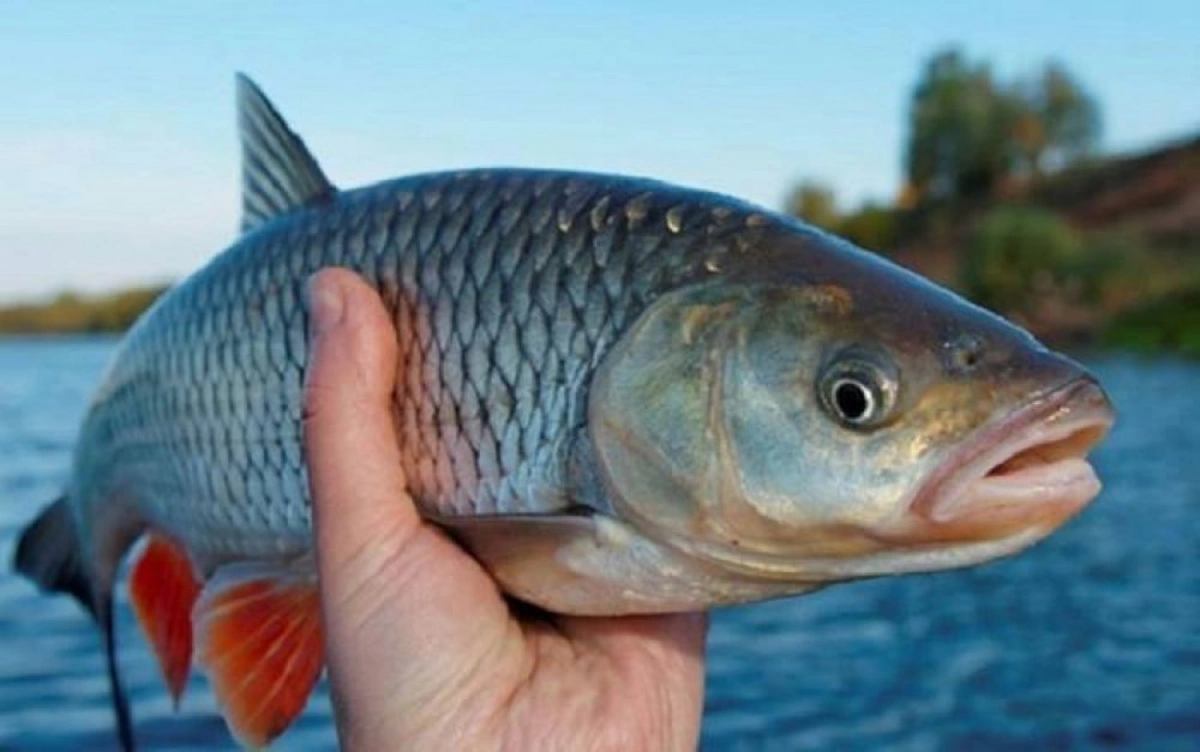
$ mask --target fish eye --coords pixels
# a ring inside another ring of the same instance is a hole
[[[896,379],[884,368],[866,359],[855,358],[851,359],[840,359],[829,366],[820,380],[821,403],[826,411],[841,424],[851,429],[866,429],[877,427],[889,418],[894,405],[897,386]]]
[[[868,418],[873,412],[875,408],[875,400],[873,394],[868,386],[850,378],[845,378],[837,380],[832,388],[833,403],[844,420],[854,423]]]

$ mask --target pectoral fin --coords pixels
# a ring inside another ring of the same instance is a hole
[[[439,517],[436,522],[450,531],[479,559],[509,594],[554,612],[579,615],[609,615],[680,612],[705,608],[722,599],[713,592],[724,587],[717,573],[705,564],[654,541],[620,521],[597,513],[575,514],[469,517]]]

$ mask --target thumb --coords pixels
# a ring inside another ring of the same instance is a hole
[[[342,269],[329,269],[316,274],[309,282],[310,354],[304,396],[304,441],[314,508],[318,552],[324,572],[340,571],[357,557],[363,544],[382,539],[412,536],[421,524],[409,496],[393,425],[392,397],[396,378],[396,333],[375,291],[353,273]]]
[[[312,342],[305,394],[304,438],[312,498],[316,555],[329,670],[342,738],[364,742],[364,732],[407,719],[418,721],[423,706],[451,702],[448,696],[498,643],[511,639],[511,619],[494,583],[473,559],[421,519],[409,494],[394,424],[393,399],[397,370],[397,334],[376,292],[352,272],[332,268],[314,275],[309,288]]]

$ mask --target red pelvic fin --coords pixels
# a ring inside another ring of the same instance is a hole
[[[194,611],[194,623],[197,637],[196,658],[209,677],[226,720],[236,737],[246,746],[263,747],[284,731],[303,709],[323,667],[323,647],[316,580],[313,575],[302,575],[270,565],[230,565],[217,570],[215,577],[207,583]]]
[[[188,680],[193,646],[192,631],[192,608],[201,590],[186,552],[174,542],[160,535],[151,534],[148,544],[134,566],[130,580],[131,599],[138,620],[157,657],[162,673],[177,706]]]

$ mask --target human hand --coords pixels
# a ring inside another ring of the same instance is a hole
[[[396,333],[377,294],[357,276],[345,270],[323,270],[309,285],[314,336],[305,397],[305,445],[310,476],[326,655],[340,742],[348,750],[438,749],[671,750],[696,748],[703,697],[703,650],[707,621],[703,614],[609,618],[554,617],[518,618],[484,569],[437,528],[421,520],[408,493],[393,424],[391,403],[396,381]]]

